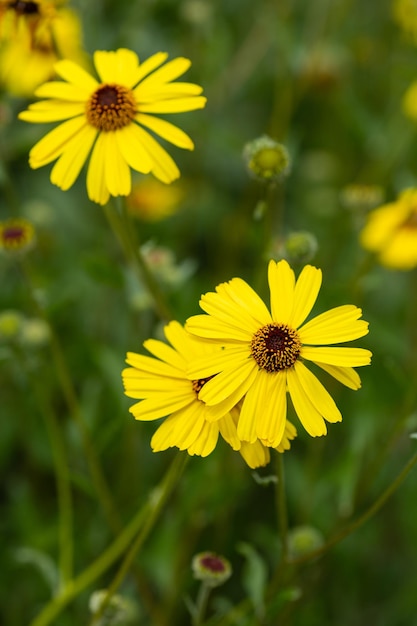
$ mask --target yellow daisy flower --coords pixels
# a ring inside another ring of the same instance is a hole
[[[271,304],[271,311],[252,288],[238,277],[219,285],[214,292],[203,295],[200,301],[201,308],[208,314],[191,317],[186,324],[186,329],[200,337],[220,345],[223,349],[195,360],[189,368],[189,377],[206,379],[216,374],[201,390],[199,396],[209,406],[215,408],[219,402],[224,409],[229,408],[244,397],[236,433],[241,441],[255,442],[258,438],[264,445],[275,447],[281,443],[286,425],[288,390],[297,415],[310,436],[326,435],[326,422],[337,422],[343,419],[334,401],[321,383],[305,364],[310,360],[351,389],[360,388],[360,379],[353,367],[369,364],[371,353],[364,349],[329,345],[353,340],[368,334],[368,323],[360,319],[362,310],[352,305],[339,306],[319,315],[305,323],[318,295],[322,279],[321,271],[310,265],[305,266],[296,282],[293,270],[286,261],[270,261],[268,270]]]
[[[81,25],[77,15],[69,9],[56,7],[54,3],[36,2],[16,2],[8,4],[8,10],[0,24],[2,39],[0,51],[0,81],[10,94],[18,96],[32,96],[36,88],[41,84],[55,77],[54,65],[61,57],[85,64],[86,56],[82,49]]]
[[[389,268],[401,270],[409,270],[417,266],[417,188],[404,190],[396,201],[384,205],[370,212],[367,222],[360,235],[361,245],[366,249],[376,253],[381,264]]]
[[[113,52],[99,51],[94,52],[94,63],[99,77],[99,81],[76,64],[65,59],[55,64],[55,71],[64,81],[47,82],[36,90],[36,96],[50,98],[31,105],[18,116],[27,122],[40,123],[66,120],[40,140],[30,151],[29,164],[35,169],[56,161],[51,173],[51,182],[64,190],[71,188],[92,149],[87,175],[87,187],[89,199],[104,205],[111,196],[128,195],[131,191],[131,168],[145,174],[151,172],[163,182],[170,183],[181,175],[174,161],[153,137],[153,133],[181,148],[192,150],[194,145],[191,139],[181,130],[165,120],[155,117],[154,114],[176,113],[203,108],[207,99],[201,95],[202,87],[191,83],[172,82],[189,68],[192,62],[180,56],[163,65],[168,55],[162,52],[156,53],[141,64],[133,50],[119,49]]]
[[[239,450],[249,466],[253,468],[262,466],[269,462],[269,451],[259,442],[242,446],[237,436],[236,425],[238,421],[239,411],[235,406],[231,412],[220,403],[214,407],[208,406],[198,398],[198,394],[207,382],[203,379],[189,380],[187,374],[189,359],[202,354],[211,354],[216,347],[201,343],[198,339],[188,334],[178,322],[174,321],[165,326],[164,333],[171,346],[161,341],[150,339],[143,344],[153,357],[128,352],[127,363],[131,366],[123,370],[122,375],[126,395],[141,401],[131,406],[130,411],[137,420],[149,421],[167,417],[152,437],[151,446],[155,452],[174,447],[187,451],[191,455],[208,456],[214,449],[218,440],[219,433],[234,450]],[[295,427],[288,425],[286,439],[279,452],[289,448],[291,439],[295,437]]]

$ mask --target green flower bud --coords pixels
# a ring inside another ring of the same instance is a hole
[[[290,169],[290,158],[285,146],[269,137],[264,135],[246,144],[243,151],[243,155],[248,171],[252,176],[261,181],[278,181],[288,174]]]
[[[16,338],[19,334],[21,330],[23,322],[23,317],[18,311],[10,310],[5,310],[0,313],[0,339],[7,340],[12,340]]]
[[[232,569],[228,560],[223,557],[211,552],[203,552],[195,555],[192,561],[192,568],[195,578],[202,581],[209,587],[216,587],[224,583],[232,574]]]
[[[316,237],[308,231],[300,231],[291,233],[286,237],[284,247],[284,253],[285,257],[289,262],[291,264],[304,264],[310,262],[314,257],[318,249],[318,243]]]
[[[307,526],[299,526],[290,530],[288,534],[288,548],[291,558],[296,558],[304,556],[320,548],[324,543],[324,539],[321,533],[313,527]]]

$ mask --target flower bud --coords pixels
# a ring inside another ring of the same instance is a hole
[[[264,135],[246,144],[243,151],[243,155],[248,171],[252,176],[261,181],[278,181],[288,174],[290,169],[290,158],[286,148],[283,144],[279,143],[268,136]]]
[[[0,249],[6,254],[18,254],[25,253],[33,247],[35,239],[35,231],[33,225],[25,219],[21,218],[13,218],[0,222]]]
[[[320,548],[325,543],[322,535],[316,528],[309,526],[298,526],[290,530],[288,534],[288,547],[289,553],[292,558],[296,558],[304,556]]]
[[[203,552],[195,555],[192,561],[192,568],[195,578],[204,582],[207,586],[216,587],[224,583],[232,574],[232,569],[228,560],[223,557],[211,552]]]

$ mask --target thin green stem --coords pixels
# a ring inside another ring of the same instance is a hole
[[[290,560],[288,564],[295,565],[299,565],[314,559],[326,553],[335,545],[357,530],[376,514],[400,486],[417,463],[417,451],[411,458],[396,478],[382,493],[366,511],[356,519],[336,533],[322,546],[318,549],[297,559]]]
[[[154,526],[165,504],[178,482],[187,461],[187,455],[178,453],[159,485],[152,491],[147,500],[132,520],[123,530],[110,546],[87,568],[75,578],[54,598],[47,604],[39,615],[31,622],[30,626],[46,626],[52,622],[74,598],[97,580],[100,576],[106,572],[128,547],[137,534],[137,537],[127,554],[119,571],[129,567],[134,557]],[[102,603],[102,609],[104,610],[106,603]],[[110,599],[111,593],[106,597]]]
[[[56,415],[49,401],[45,398],[45,394],[32,375],[32,386],[40,412],[44,420],[51,446],[56,484],[58,505],[59,523],[59,558],[60,585],[63,589],[72,578],[73,566],[73,512],[68,460],[64,438]]]
[[[144,283],[149,293],[152,297],[154,304],[155,310],[161,320],[166,322],[173,319],[163,294],[148,265],[143,257],[141,252],[139,239],[135,228],[126,209],[126,205],[122,200],[117,207],[115,203],[107,203],[104,207],[104,211],[110,226],[121,246],[127,260],[135,270],[140,281]]]
[[[283,454],[278,454],[276,463],[278,480],[276,486],[276,499],[279,530],[281,541],[282,556],[281,559],[284,565],[288,559],[288,521],[285,486],[284,465]]]
[[[50,322],[46,313],[37,300],[29,268],[23,259],[20,266],[28,288],[34,310],[38,316],[46,322],[50,330],[50,339],[49,343],[56,372],[63,396],[67,405],[70,415],[77,425],[81,436],[82,444],[96,492],[111,529],[116,533],[121,529],[121,521],[116,510],[93,443],[90,436],[89,431],[82,414],[62,346]]]
[[[196,601],[195,612],[192,622],[192,626],[201,626],[204,622],[205,617],[207,609],[210,593],[212,588],[203,581],[200,586]]]

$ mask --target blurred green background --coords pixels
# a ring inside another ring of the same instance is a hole
[[[311,526],[326,539],[355,514],[364,511],[396,476],[416,449],[416,442],[408,436],[417,428],[415,408],[417,382],[416,271],[401,273],[382,268],[360,248],[357,235],[365,219],[364,207],[347,208],[342,195],[348,184],[378,185],[388,202],[407,186],[416,186],[417,146],[415,128],[402,112],[402,95],[417,75],[417,46],[393,18],[393,2],[273,0],[101,1],[71,3],[82,19],[85,50],[131,48],[143,59],[160,50],[190,58],[193,64],[185,79],[203,85],[209,102],[205,110],[171,118],[196,141],[193,154],[169,147],[182,172],[177,212],[161,221],[134,220],[140,241],[171,250],[178,276],[170,281],[161,273],[161,285],[179,322],[198,312],[198,296],[221,282],[240,275],[267,297],[265,243],[267,221],[252,218],[263,188],[247,174],[242,157],[244,144],[265,133],[287,145],[292,161],[291,174],[274,192],[273,201],[283,216],[283,233],[306,229],[316,237],[319,248],[311,263],[323,269],[324,281],[315,312],[350,302],[362,307],[371,332],[359,344],[374,351],[373,366],[360,370],[363,386],[356,394],[327,377],[324,381],[343,413],[343,423],[330,425],[327,438],[311,439],[302,430],[284,458],[290,527]],[[144,301],[143,288],[128,265],[100,207],[87,201],[84,174],[67,193],[49,183],[49,167],[33,172],[27,164],[27,152],[48,127],[20,123],[15,117],[29,102],[2,94],[2,163],[0,219],[22,214],[36,224],[37,244],[26,259],[38,297],[61,343],[80,405],[122,524],[130,520],[164,473],[176,452],[152,454],[149,443],[156,424],[135,422],[128,410],[132,402],[123,395],[120,375],[127,350],[139,352],[144,339],[161,334],[160,322]],[[51,596],[58,552],[58,523],[53,458],[44,418],[45,410],[57,413],[69,460],[74,503],[75,571],[82,571],[109,545],[114,535],[96,497],[79,433],[63,394],[49,343],[0,339],[1,415],[0,425],[1,511],[0,614],[5,625],[28,625]],[[280,556],[274,484],[260,484],[240,457],[221,442],[209,458],[191,458],[178,488],[119,592],[136,606],[135,624],[167,626],[190,624],[184,597],[195,597],[198,587],[189,566],[197,551],[214,550],[232,561],[233,577],[213,595],[209,622],[255,591],[264,573],[273,573]],[[263,621],[250,611],[225,623],[325,626],[410,626],[417,623],[417,529],[416,476],[414,472],[378,515],[322,558],[299,568],[282,586]],[[28,319],[38,316],[18,264],[3,255],[0,261],[0,311],[15,310]],[[89,623],[88,599],[94,590],[108,586],[115,568],[75,599],[53,623],[63,626]],[[276,472],[274,463],[256,473],[264,478]],[[252,560],[242,548],[242,542],[251,546]]]

